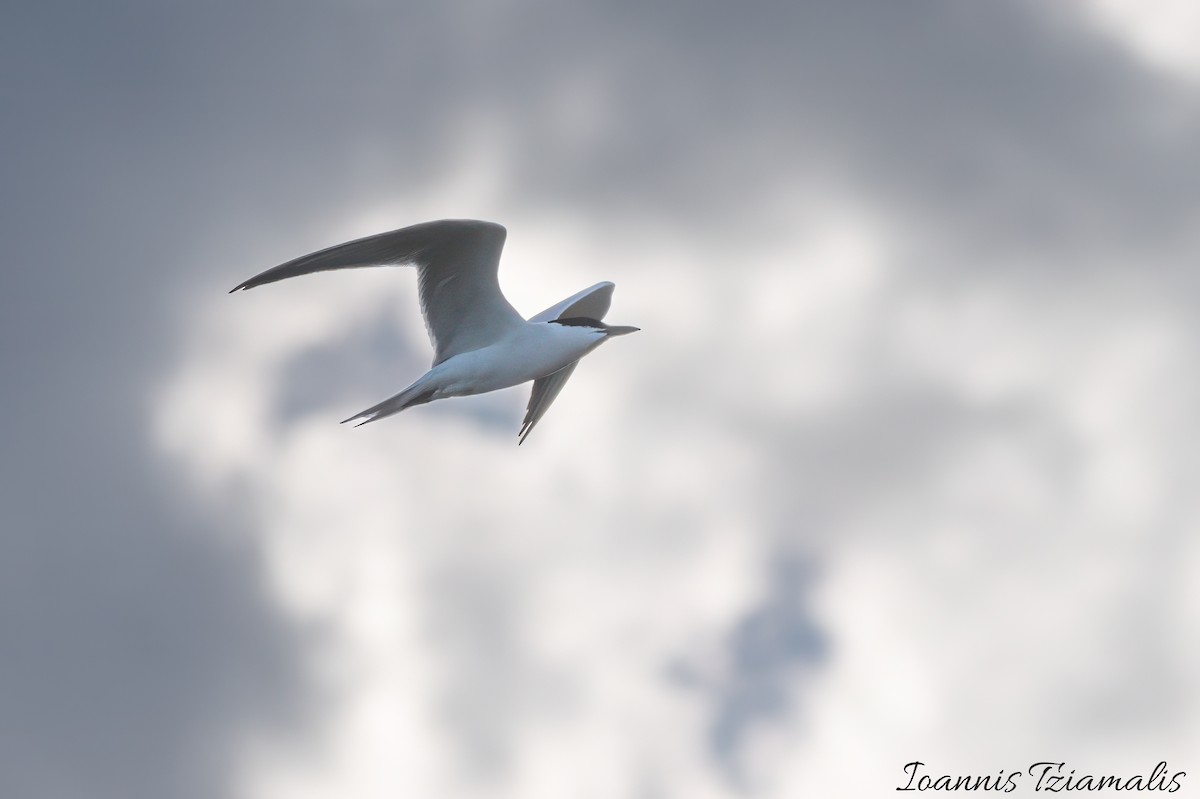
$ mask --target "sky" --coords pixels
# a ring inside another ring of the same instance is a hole
[[[1159,761],[1200,780],[1200,554],[1197,254],[1200,250],[1200,13],[1186,0],[946,0],[762,3],[340,2],[83,3],[66,0],[6,8],[0,31],[0,232],[6,245],[0,300],[0,795],[30,799],[583,798],[893,796],[915,760],[928,775],[1019,775],[1017,792],[1033,793],[1032,763],[1062,762],[1079,774],[1147,775]],[[515,445],[528,388],[435,403],[357,430],[336,423],[409,385],[431,358],[410,269],[312,276],[229,297],[228,288],[274,264],[350,238],[445,217],[493,219],[510,230],[499,277],[510,301],[528,316],[602,279],[618,284],[608,321],[642,328],[591,353],[525,445]]]

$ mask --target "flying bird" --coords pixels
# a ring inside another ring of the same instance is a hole
[[[608,325],[601,321],[610,306],[614,283],[600,282],[524,320],[501,293],[497,276],[500,256],[507,235],[503,225],[478,220],[444,220],[419,224],[330,247],[273,267],[236,286],[230,293],[314,272],[379,265],[411,265],[417,267],[420,307],[435,351],[431,369],[400,393],[343,421],[365,424],[438,399],[484,393],[533,381],[533,388],[517,442],[522,444],[567,382],[581,358],[610,338],[635,332],[637,327]]]

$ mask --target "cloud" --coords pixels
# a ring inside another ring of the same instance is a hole
[[[1117,42],[1151,66],[1162,70],[1170,75],[1194,81],[1200,77],[1200,58],[1197,54],[1194,42],[1200,30],[1200,17],[1192,4],[1175,0],[1158,0],[1148,3],[1135,3],[1124,0],[1092,0],[1088,5],[1095,16],[1096,23]]]
[[[912,757],[989,772],[1055,753],[1122,768],[1195,751],[1195,731],[1180,710],[1195,704],[1195,649],[1176,631],[1195,627],[1193,526],[1196,328],[1191,319],[1196,93],[1115,47],[1089,15],[1031,3],[687,4],[569,7],[518,1],[498,6],[297,8],[147,7],[134,3],[61,17],[31,8],[2,33],[5,73],[37,77],[10,85],[12,158],[1,167],[10,262],[3,295],[5,398],[3,625],[18,657],[0,675],[5,777],[23,797],[87,788],[95,796],[573,796],[582,782],[603,795],[877,795]],[[319,277],[227,298],[235,281],[307,249],[441,215],[495,217],[511,228],[501,279],[517,307],[533,312],[601,278],[619,283],[612,318],[644,329],[591,355],[525,447],[514,447],[523,392],[430,405],[355,432],[335,423],[415,378],[426,354],[410,273],[388,269]]]

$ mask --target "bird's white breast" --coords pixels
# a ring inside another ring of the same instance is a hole
[[[489,346],[454,356],[436,367],[432,372],[439,372],[440,396],[457,396],[487,392],[513,386],[551,374],[580,358],[604,340],[605,335],[602,331],[582,326],[566,326],[553,323],[527,323],[513,329],[511,333]]]

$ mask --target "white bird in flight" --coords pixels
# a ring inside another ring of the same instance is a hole
[[[564,386],[581,358],[609,338],[638,331],[636,327],[608,325],[600,321],[609,309],[614,283],[600,282],[524,321],[500,291],[496,272],[507,231],[499,224],[474,220],[445,220],[419,224],[330,247],[271,268],[236,286],[230,293],[313,272],[379,265],[416,265],[421,309],[435,352],[432,368],[402,392],[343,421],[365,424],[436,399],[485,393],[534,380],[533,389],[518,437],[522,444]]]

